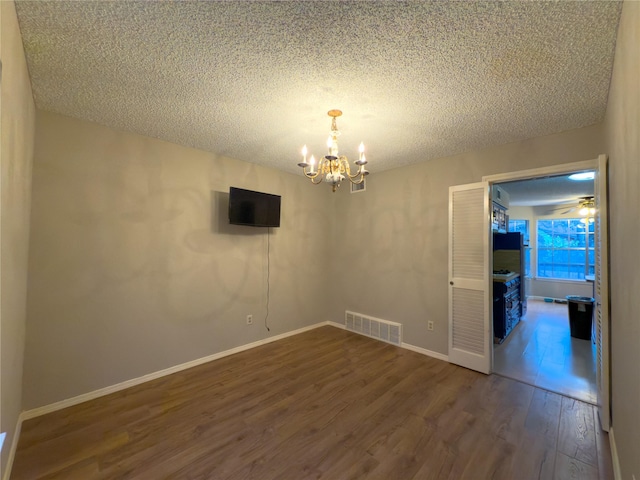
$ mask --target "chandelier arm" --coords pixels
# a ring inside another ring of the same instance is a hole
[[[360,175],[360,179],[358,180],[353,180],[359,175],[354,175],[356,176],[349,176],[348,178],[351,183],[357,185],[363,183],[365,177],[364,175]]]
[[[310,173],[310,171],[307,171],[307,168],[309,167],[305,167],[304,166],[303,171],[306,177],[313,180],[314,179],[320,174],[320,170],[316,171],[315,174]]]
[[[350,167],[349,161],[347,157],[343,155],[341,155],[338,159],[338,166],[342,168],[340,169],[349,176],[351,176]]]
[[[352,182],[357,184],[361,183],[365,179],[364,178],[368,173],[364,167],[364,165],[360,165],[357,172],[353,175],[352,175],[348,173],[348,177]],[[353,182],[353,178],[354,179],[358,177],[361,177],[359,181],[357,182]]]
[[[354,179],[360,176],[364,178],[364,173],[360,168],[354,175],[348,174],[348,178],[350,179]]]

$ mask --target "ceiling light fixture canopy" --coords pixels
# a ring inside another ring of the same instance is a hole
[[[347,157],[343,155],[339,155],[338,150],[337,138],[340,134],[336,124],[336,118],[342,115],[342,111],[334,109],[327,113],[332,118],[330,135],[327,140],[328,154],[323,157],[319,162],[316,170],[316,161],[313,155],[307,160],[307,149],[306,145],[302,148],[303,161],[297,164],[303,168],[304,175],[308,178],[315,184],[320,184],[323,180],[332,185],[332,191],[335,192],[340,185],[342,180],[346,178],[353,184],[361,184],[364,180],[365,176],[369,174],[364,165],[368,163],[364,154],[364,145],[362,142],[359,147],[359,155],[358,159],[355,163],[358,167],[357,172],[352,175]]]

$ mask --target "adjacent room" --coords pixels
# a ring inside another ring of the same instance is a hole
[[[494,224],[493,247],[494,315],[494,372],[593,404],[597,403],[596,367],[597,349],[594,318],[596,253],[594,206],[594,172],[586,172],[501,183],[494,187],[494,203],[507,214],[503,228]]]
[[[638,219],[640,174],[640,2],[480,2],[136,1],[0,1],[0,442],[2,479],[390,479],[567,478],[640,480],[640,348]],[[557,204],[520,204],[513,182],[595,171],[591,192],[567,192]],[[572,388],[590,367],[570,353],[580,345],[595,356],[596,387]],[[493,223],[499,219],[508,233],[519,232],[517,250],[493,241]],[[495,276],[503,275],[503,330],[495,334]],[[592,315],[591,332],[571,331],[570,306],[583,318]],[[496,186],[512,195],[508,211],[490,210]],[[500,353],[534,360],[521,369]],[[560,303],[570,296],[594,298],[592,303]],[[542,382],[545,371],[557,376],[555,385]],[[574,213],[593,208],[593,222]]]

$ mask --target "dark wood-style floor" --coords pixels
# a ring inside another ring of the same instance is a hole
[[[435,479],[608,479],[613,477],[607,435],[600,431],[591,405],[500,376],[487,376],[333,327],[323,327],[28,421],[23,426],[11,478],[16,479],[257,479],[262,480],[343,479],[418,480]]]

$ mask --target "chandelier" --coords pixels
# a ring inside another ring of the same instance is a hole
[[[303,161],[297,165],[302,167],[305,175],[308,178],[315,184],[320,184],[323,180],[332,185],[332,190],[334,193],[346,177],[352,184],[361,184],[369,173],[365,168],[367,161],[364,154],[364,146],[362,142],[359,147],[359,158],[355,163],[358,167],[357,172],[352,175],[347,157],[343,155],[339,155],[338,150],[337,138],[340,134],[336,124],[336,118],[342,115],[342,111],[334,109],[327,113],[332,118],[330,135],[327,140],[328,154],[321,159],[316,168],[316,161],[313,155],[307,161],[307,149],[306,145],[302,148]]]

